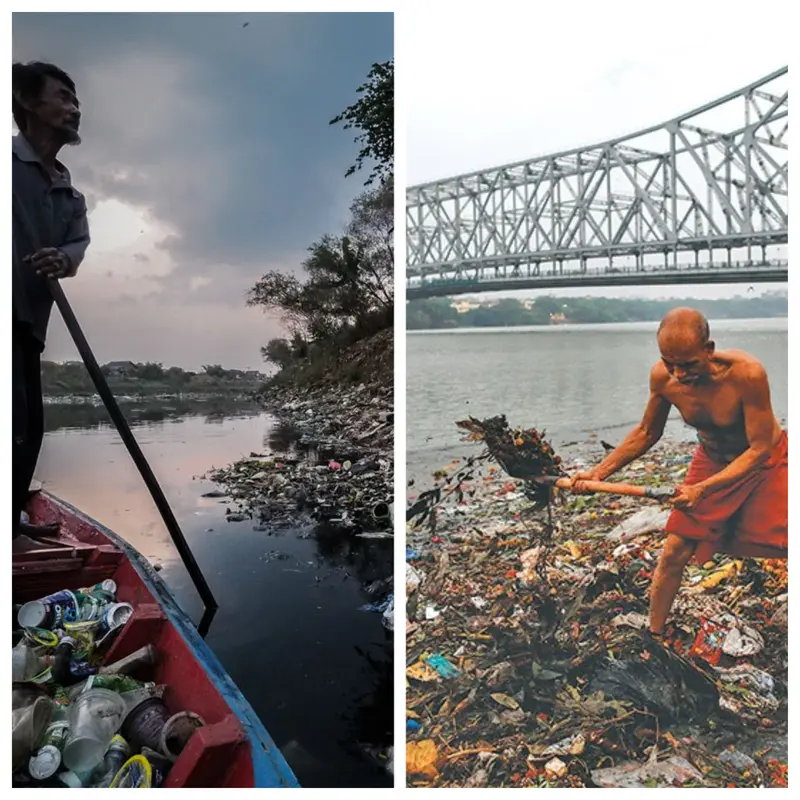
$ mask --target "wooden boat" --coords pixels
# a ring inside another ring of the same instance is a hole
[[[254,711],[176,602],[166,585],[144,557],[120,537],[61,500],[39,491],[28,504],[32,524],[61,523],[60,533],[33,551],[14,553],[12,591],[14,603],[25,603],[66,588],[72,590],[111,578],[117,583],[117,601],[132,604],[135,612],[116,637],[105,658],[106,664],[121,659],[147,644],[155,645],[158,655],[157,664],[148,679],[168,687],[163,698],[170,714],[185,710],[199,714],[207,724],[195,732],[170,771],[163,788],[214,787],[299,787],[298,781]]]

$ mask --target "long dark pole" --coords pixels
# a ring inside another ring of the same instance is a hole
[[[48,283],[54,300],[74,341],[89,374],[117,430],[142,477],[163,519],[169,533],[205,605],[207,610],[216,611],[218,605],[192,553],[168,502],[155,476],[137,442],[127,421],[117,403],[60,284],[57,280],[49,280]]]

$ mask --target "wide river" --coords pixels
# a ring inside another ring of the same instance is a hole
[[[337,536],[319,530],[301,529],[276,535],[254,531],[252,522],[226,522],[226,501],[201,497],[216,487],[200,477],[213,467],[225,466],[253,452],[286,450],[287,444],[273,418],[257,409],[210,404],[127,406],[124,410],[220,606],[206,639],[286,755],[303,787],[390,787],[392,779],[373,757],[390,743],[392,724],[392,638],[381,625],[381,615],[357,610],[373,599],[363,590],[366,583],[392,575],[392,542]],[[163,566],[162,575],[196,625],[202,616],[201,604],[158,513],[120,438],[102,411],[87,405],[50,405],[46,407],[47,432],[36,477],[51,491],[123,536],[152,561]]]
[[[415,332],[407,334],[407,455],[408,477],[427,484],[431,473],[454,458],[478,451],[474,445],[462,444],[455,422],[470,415],[481,418],[505,413],[511,425],[545,429],[556,451],[578,455],[591,463],[602,458],[601,438],[616,445],[640,418],[647,402],[649,370],[659,357],[656,344],[657,322]],[[774,412],[785,424],[788,411],[788,319],[774,319],[710,321],[711,330],[718,349],[742,349],[760,358],[769,375]],[[694,435],[673,409],[665,433],[682,438]]]

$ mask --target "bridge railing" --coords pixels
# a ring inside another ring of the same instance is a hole
[[[770,259],[765,261],[747,260],[706,262],[702,264],[684,263],[661,265],[643,265],[639,267],[588,267],[584,269],[551,269],[493,267],[473,268],[460,271],[452,268],[443,270],[437,275],[415,275],[407,276],[407,286],[415,286],[445,283],[475,283],[511,280],[560,277],[565,278],[573,278],[578,282],[582,278],[589,275],[609,275],[640,274],[645,275],[681,273],[686,274],[701,274],[709,270],[747,270],[788,268],[788,259]]]

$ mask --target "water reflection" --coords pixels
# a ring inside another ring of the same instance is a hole
[[[167,401],[147,401],[140,403],[120,402],[119,406],[131,426],[139,424],[157,423],[189,417],[203,417],[208,424],[219,423],[229,418],[258,416],[263,412],[254,402],[227,398],[210,398],[205,401],[172,398]],[[50,432],[68,428],[87,429],[105,426],[112,426],[112,422],[104,406],[86,402],[62,403],[55,401],[45,405],[45,430]]]
[[[285,421],[277,421],[270,429],[265,439],[265,446],[273,451],[277,453],[286,453],[293,449],[297,444],[300,438],[300,434],[295,426]]]
[[[392,565],[393,549],[392,540],[369,539],[361,538],[348,531],[344,531],[333,526],[318,525],[312,533],[321,559],[334,567],[343,567],[360,582],[365,585],[392,575]]]

